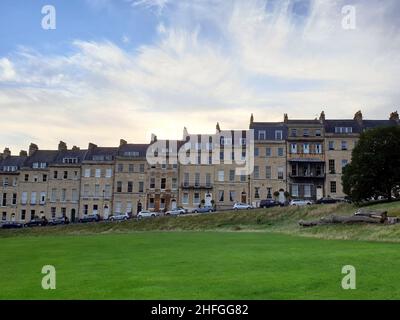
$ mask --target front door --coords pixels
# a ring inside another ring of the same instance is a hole
[[[140,201],[137,206],[137,214],[142,211],[142,205]]]
[[[241,203],[247,203],[247,196],[245,192],[242,192],[241,197]]]
[[[323,190],[322,186],[317,186],[316,190],[316,194],[317,200],[321,199],[323,196]]]
[[[75,209],[72,209],[71,212],[71,222],[75,222],[76,216],[75,218],[76,213]]]

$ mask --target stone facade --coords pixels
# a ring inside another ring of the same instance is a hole
[[[180,206],[191,209],[204,205],[214,205],[219,209],[230,209],[235,202],[251,203],[257,207],[262,199],[274,198],[282,202],[292,198],[316,199],[323,197],[341,198],[345,196],[342,190],[341,179],[343,167],[351,161],[351,153],[362,132],[374,127],[399,125],[399,114],[393,111],[388,120],[365,120],[360,110],[352,119],[327,120],[323,111],[318,119],[301,120],[291,119],[285,114],[283,122],[255,122],[251,115],[249,130],[235,131],[234,141],[225,136],[218,123],[215,134],[205,135],[189,134],[185,128],[182,140],[159,140],[154,136],[149,144],[129,144],[122,139],[118,147],[100,147],[90,142],[87,149],[69,148],[62,141],[56,150],[40,150],[36,144],[31,144],[28,152],[23,151],[18,155],[12,155],[7,147],[0,155],[0,218],[4,221],[18,221],[27,222],[36,217],[45,216],[49,219],[66,215],[72,222],[87,214],[98,214],[105,218],[113,214],[127,213],[135,215],[143,209],[165,211]],[[235,159],[243,157],[249,152],[254,152],[254,169],[250,175],[239,173]],[[254,133],[254,148],[249,150],[245,137],[249,132]],[[233,153],[232,142],[243,146],[239,154]],[[181,154],[189,162],[182,163]],[[188,143],[191,148],[187,151]]]

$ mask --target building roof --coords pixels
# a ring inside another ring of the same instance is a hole
[[[33,155],[27,157],[26,161],[25,161],[23,166],[26,167],[32,167],[33,163],[45,163],[48,165],[54,162],[57,156],[59,151],[57,150],[36,150],[33,154]]]
[[[147,152],[147,148],[149,147],[149,144],[125,144],[121,146],[118,151],[118,156],[129,157],[145,157]],[[135,152],[139,153],[138,154],[137,156],[133,156],[133,154],[131,154]]]
[[[261,132],[265,132],[265,139],[262,140],[271,140],[275,141],[275,132],[278,131],[282,131],[282,138],[284,141],[287,137],[287,131],[288,133],[287,127],[284,123],[280,122],[254,122],[250,124],[250,129],[254,129],[254,138],[255,140],[259,140],[260,135],[258,134]]]
[[[64,158],[76,158],[78,162],[76,163],[81,163],[85,158],[85,156],[88,150],[84,149],[86,150],[65,150],[59,151],[54,161],[54,163],[59,164],[63,164],[64,162]]]
[[[6,158],[1,160],[0,161],[0,171],[3,171],[3,168],[7,166],[14,166],[18,168],[19,168],[23,165],[27,158],[28,157],[22,156],[10,156]]]
[[[120,148],[114,147],[96,147],[98,146],[88,149],[84,160],[87,161],[112,161],[117,154],[118,154],[118,149]]]

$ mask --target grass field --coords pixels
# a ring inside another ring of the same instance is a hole
[[[159,218],[151,221],[78,225],[63,227],[16,230],[1,230],[0,235],[0,299],[237,299],[400,299],[400,243],[400,226],[338,226],[301,229],[297,224],[298,218],[313,219],[333,212],[343,214],[354,211],[354,207],[347,205],[300,208],[289,208],[236,213],[232,212],[181,218]],[[42,266],[51,264],[57,268],[57,290],[46,290],[41,289]],[[341,270],[344,265],[353,265],[357,271],[357,290],[343,290],[341,286]],[[400,204],[377,205],[384,208],[392,214],[399,214]],[[328,240],[333,238],[358,240]]]

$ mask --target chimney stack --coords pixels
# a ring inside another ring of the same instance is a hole
[[[357,123],[361,126],[363,121],[363,116],[361,110],[359,110],[354,116],[354,120],[358,122]]]
[[[21,150],[19,154],[19,156],[23,157],[27,157],[28,155],[27,151],[23,150]]]
[[[120,142],[119,147],[121,147],[125,145],[127,145],[127,141],[123,139],[120,139]]]
[[[151,143],[153,143],[157,141],[157,136],[155,134],[151,134]]]
[[[61,141],[60,141],[58,145],[58,151],[66,151],[67,149],[67,144],[65,142]]]
[[[286,112],[284,115],[284,123],[288,123],[288,115]]]
[[[29,147],[29,150],[28,155],[31,156],[38,150],[39,150],[38,146],[36,144],[32,143],[31,143]]]
[[[80,148],[74,145],[71,150],[74,151],[79,151],[80,149]]]
[[[216,133],[220,133],[221,131],[220,127],[219,122],[217,122],[216,127]]]
[[[393,112],[390,114],[390,116],[389,120],[393,120],[397,122],[398,124],[399,122],[399,115],[397,111]]]
[[[92,150],[98,147],[96,146],[98,145],[91,143],[88,144],[88,149],[91,150]]]
[[[3,159],[5,159],[11,156],[11,153],[10,149],[6,147],[3,152]]]
[[[325,113],[326,112],[322,111],[319,118],[319,119],[322,124],[325,120]]]
[[[250,119],[250,124],[253,124],[254,122],[254,117],[252,112]]]

